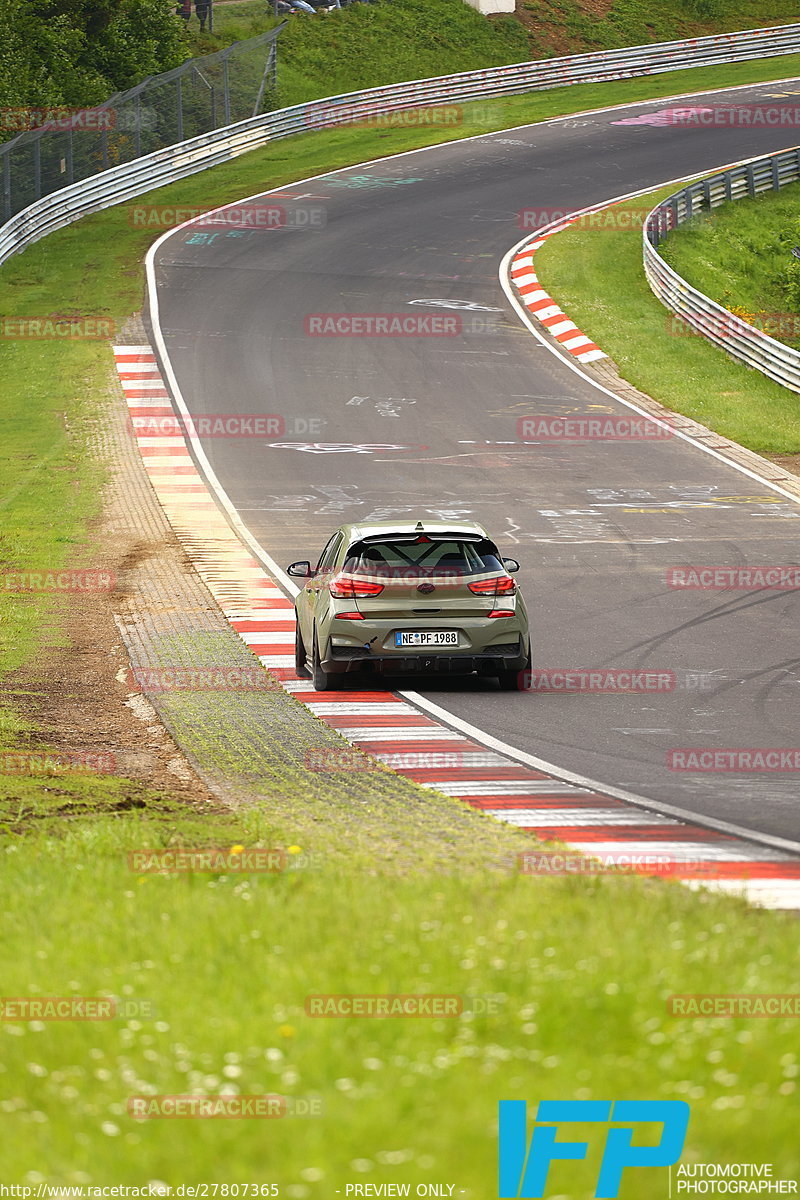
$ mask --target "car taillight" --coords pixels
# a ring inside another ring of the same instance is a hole
[[[365,620],[364,616],[360,612],[352,611],[347,611],[349,612],[335,613],[335,620]]]
[[[338,599],[377,596],[384,590],[384,585],[367,580],[343,575],[337,575],[330,581],[329,588],[331,596]]]
[[[516,614],[514,610],[506,609],[494,609],[489,612],[486,615],[491,618],[504,617],[514,617]]]
[[[481,580],[468,584],[469,590],[477,595],[514,595],[516,591],[515,581],[509,576],[502,576],[491,579],[487,579]]]

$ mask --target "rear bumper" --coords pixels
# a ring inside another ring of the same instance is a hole
[[[494,675],[503,670],[523,670],[528,662],[527,649],[518,637],[515,643],[508,642],[479,653],[450,654],[440,651],[421,650],[412,654],[380,655],[358,647],[329,647],[328,657],[322,661],[322,669],[329,673],[342,673],[367,669],[383,674],[467,674],[474,673]]]

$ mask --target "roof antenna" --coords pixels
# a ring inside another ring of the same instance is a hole
[[[422,531],[424,528],[422,521],[420,520],[417,524],[415,528],[415,531]]]

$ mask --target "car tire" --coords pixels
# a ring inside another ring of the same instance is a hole
[[[313,637],[312,660],[311,674],[314,691],[336,690],[341,687],[340,677],[336,674],[325,672],[321,666],[317,639],[315,630]]]
[[[300,628],[299,620],[296,616],[295,645],[295,671],[298,677],[303,678],[308,678],[310,674],[307,663],[307,656]]]
[[[531,655],[529,650],[525,666],[521,669],[502,670],[497,674],[501,690],[508,691],[526,691],[530,689],[531,683]]]

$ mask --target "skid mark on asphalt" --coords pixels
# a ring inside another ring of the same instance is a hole
[[[246,551],[210,495],[182,436],[160,436],[155,418],[176,416],[150,346],[115,346],[116,361],[134,435],[157,497],[192,563],[230,623],[260,662],[300,701],[350,743],[421,786],[443,792],[497,819],[529,832],[540,843],[559,841],[588,856],[613,863],[623,856],[651,860],[636,867],[642,873],[667,874],[705,886],[744,894],[754,902],[776,908],[800,908],[800,861],[796,857],[651,811],[521,764],[429,716],[405,698],[379,687],[319,693],[294,670],[294,607],[256,558]]]

